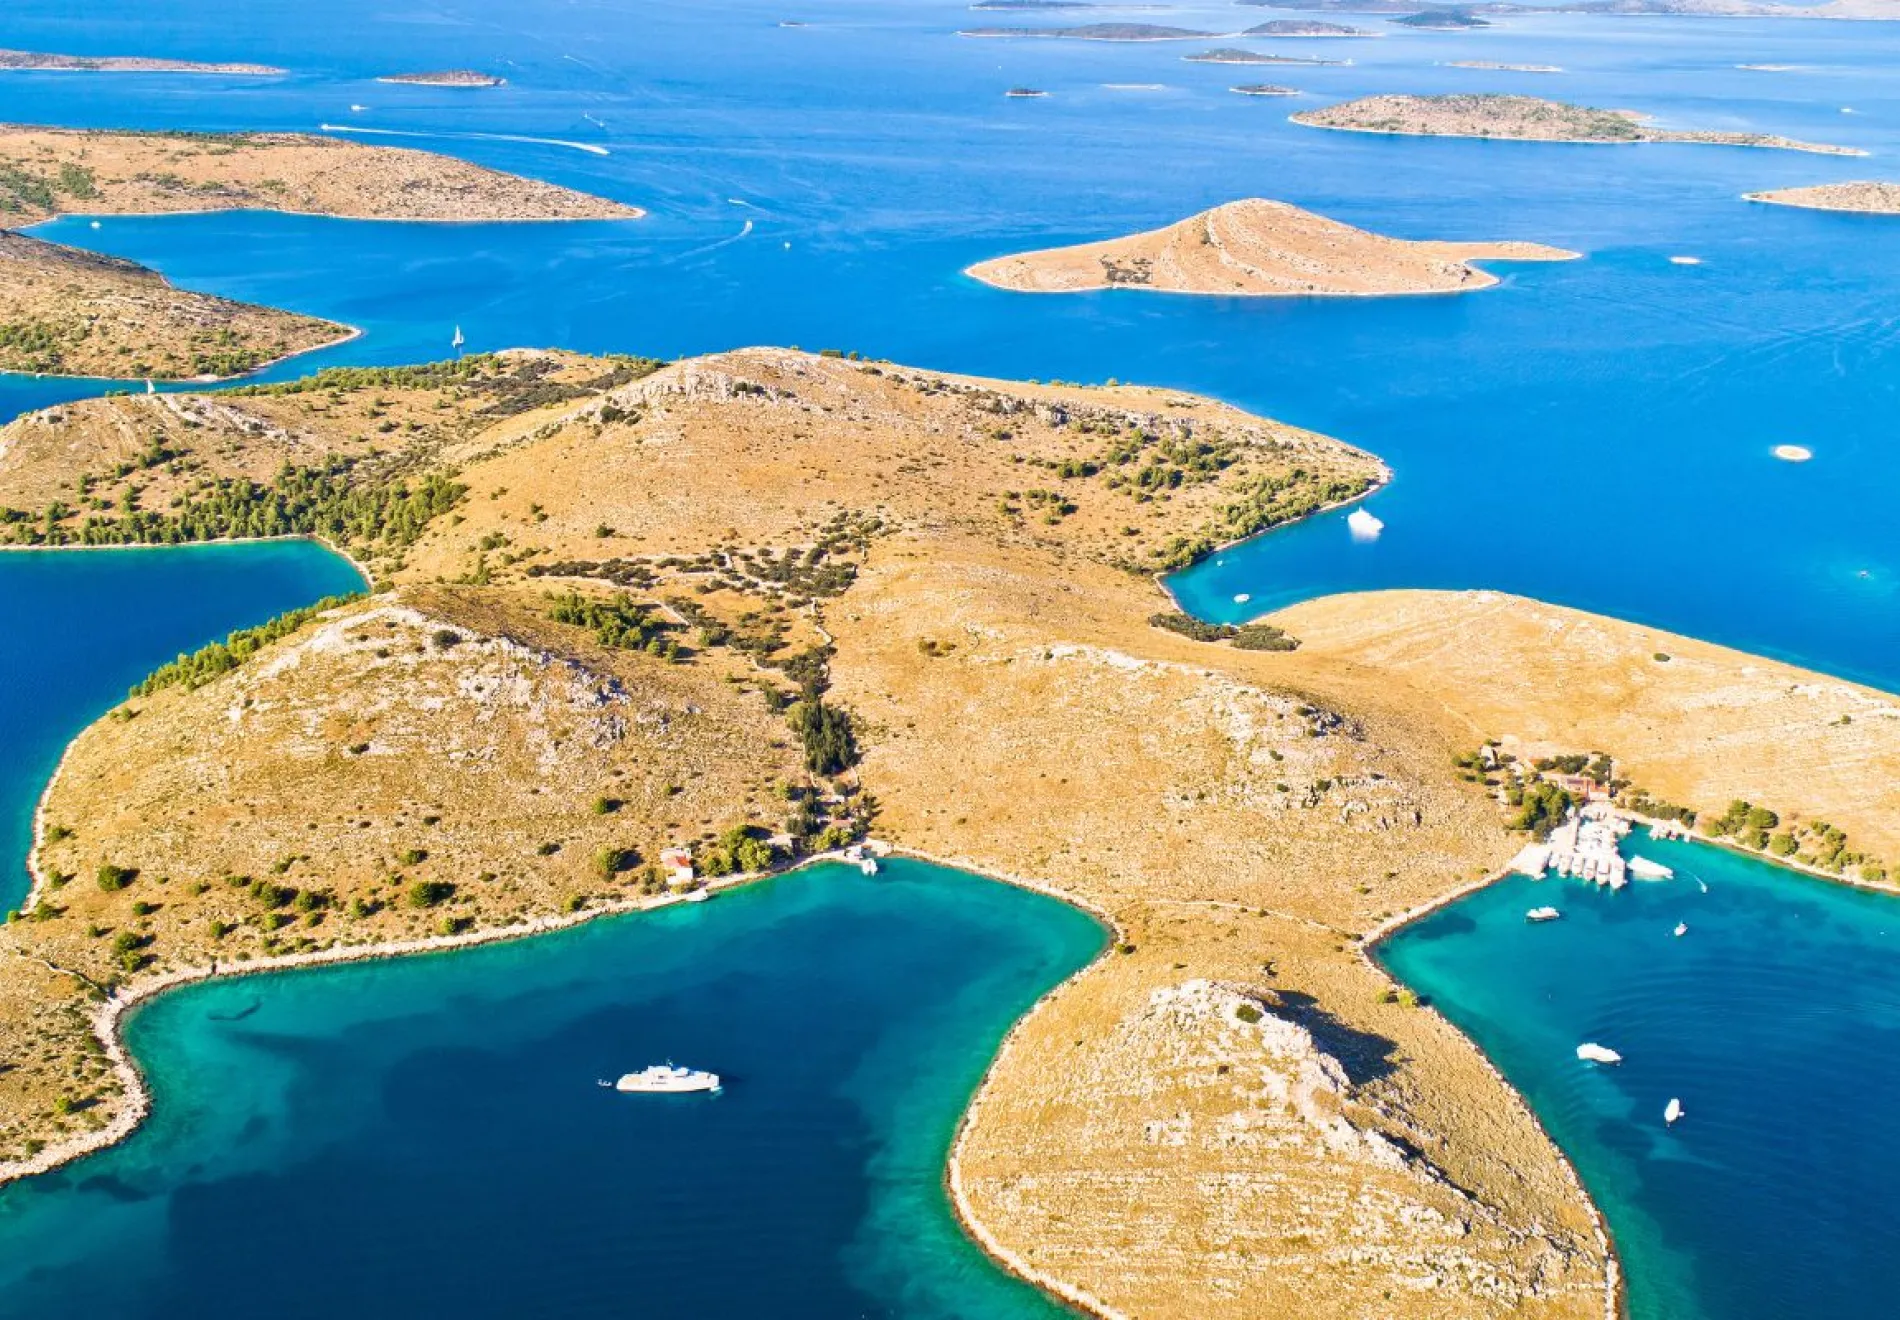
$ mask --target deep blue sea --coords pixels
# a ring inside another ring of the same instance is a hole
[[[473,951],[204,984],[168,995],[135,1012],[127,1041],[154,1077],[155,1116],[121,1147],[0,1194],[0,1315],[180,1320],[259,1316],[662,1316],[1054,1320],[1060,1309],[999,1270],[959,1231],[942,1185],[944,1156],[963,1108],[1011,1021],[1100,950],[1105,934],[1090,917],[1048,898],[926,864],[894,860],[875,879],[835,863],[689,906]],[[595,1083],[667,1057],[721,1071],[726,1087],[714,1096],[626,1096]]]
[[[1676,880],[1634,884],[1614,895],[1578,881],[1509,879],[1414,924],[1379,947],[1381,961],[1475,1039],[1532,1104],[1606,1213],[1627,1272],[1631,1320],[1785,1320],[1789,1317],[1885,1320],[1900,1295],[1900,1226],[1892,1211],[1900,1161],[1883,1123],[1887,1101],[1900,1085],[1900,906],[1890,897],[1814,880],[1703,844],[1651,842],[1639,832],[1631,849],[1676,868]],[[1608,1068],[1577,1061],[1575,1047],[1590,1040],[1621,1052],[1625,1062]],[[1563,911],[1560,921],[1528,925],[1524,912],[1548,904]],[[1672,1128],[1662,1116],[1670,1098],[1680,1099],[1685,1116]]]
[[[1502,588],[1682,631],[1900,690],[1900,447],[1900,221],[1752,206],[1743,191],[1897,174],[1900,24],[1515,17],[1481,33],[1418,33],[1354,15],[1379,41],[1246,43],[1351,64],[1238,70],[1180,60],[1207,43],[1132,45],[959,39],[959,26],[1079,20],[973,13],[951,0],[299,0],[8,0],[0,47],[283,63],[283,79],[0,73],[0,120],[121,128],[362,130],[645,206],[642,222],[548,226],[370,224],[262,214],[58,221],[44,235],[150,263],[185,285],[350,321],[364,337],[273,371],[442,357],[458,324],[474,350],[529,344],[671,356],[757,343],[845,348],[947,370],[1194,388],[1377,451],[1397,474],[1370,502],[1384,535],[1355,544],[1337,513],[1231,550],[1173,583],[1194,611],[1221,620],[1334,591],[1401,586]],[[0,1198],[0,1314],[460,1311],[511,1315],[692,1306],[709,1314],[1014,1315],[1043,1305],[984,1265],[946,1220],[935,1180],[953,1118],[1002,1027],[1100,938],[1065,909],[968,878],[917,871],[882,890],[847,876],[797,878],[706,907],[481,953],[211,987],[161,1000],[134,1019],[133,1042],[159,1081],[158,1118],[126,1147]],[[1696,853],[1709,884],[1565,896],[1565,922],[1522,929],[1523,885],[1494,888],[1393,941],[1386,955],[1483,1043],[1539,1108],[1611,1216],[1643,1319],[1887,1315],[1898,1281],[1884,1189],[1900,1181],[1878,1114],[1893,1080],[1894,973],[1883,902]],[[0,783],[0,862],[16,880],[25,818],[61,743],[151,665],[223,631],[337,588],[341,567],[292,549],[232,548],[176,558],[0,556],[8,629],[0,729],[14,755]],[[983,288],[959,273],[979,257],[1153,227],[1246,195],[1276,197],[1400,237],[1539,240],[1585,252],[1578,263],[1499,267],[1501,288],[1446,298],[1252,301],[1115,293],[1036,298]],[[1668,126],[1755,130],[1867,148],[1867,160],[1700,146],[1607,147],[1375,138],[1292,126],[1288,111],[1373,92],[1507,90],[1648,112]],[[603,1105],[591,1078],[661,1051],[736,1071],[741,1083],[713,1106]],[[1227,32],[1282,13],[1196,2],[1123,18]],[[508,87],[480,92],[376,84],[375,74],[468,65],[505,74]],[[107,386],[0,376],[0,418]],[[1630,1058],[1612,1075],[1575,1067],[1578,1033],[1601,1034]],[[1463,59],[1560,64],[1558,76],[1446,68]],[[1295,102],[1231,95],[1259,76],[1303,89]],[[1663,1134],[1659,1106],[1679,1091],[1691,1117]],[[1773,460],[1777,443],[1811,446],[1811,464]]]

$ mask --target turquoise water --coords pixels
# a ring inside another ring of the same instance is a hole
[[[39,551],[0,554],[0,674],[0,746],[6,749],[5,771],[0,773],[0,910],[15,908],[30,886],[24,865],[36,802],[65,745],[80,728],[123,699],[128,688],[172,656],[326,595],[362,590],[362,578],[347,561],[313,543],[293,542],[148,550]]]
[[[1900,1156],[1883,1130],[1889,1099],[1900,1083],[1900,907],[1893,898],[1817,881],[1703,845],[1651,842],[1638,834],[1636,851],[1674,867],[1679,876],[1610,894],[1576,881],[1509,879],[1417,922],[1379,946],[1381,962],[1474,1038],[1529,1100],[1608,1217],[1627,1272],[1632,1320],[1751,1320],[1798,1316],[1891,1317],[1900,1287],[1900,1226],[1891,1214]],[[1614,1069],[1580,1063],[1573,1051],[1586,1040],[1605,1044],[1625,1056]],[[1561,921],[1529,925],[1523,913],[1546,904],[1562,909]],[[1679,1097],[1686,1115],[1673,1129],[1662,1122],[1668,1100]]]
[[[128,1042],[155,1079],[155,1116],[124,1145],[55,1174],[0,1190],[0,1312],[16,1316],[650,1315],[1029,1318],[1061,1314],[1035,1290],[1000,1273],[958,1230],[941,1184],[943,1158],[961,1111],[1006,1029],[1044,990],[1091,959],[1105,938],[1094,920],[1052,900],[943,868],[895,860],[873,879],[834,864],[683,907],[476,951],[205,984],[159,998],[130,1019]],[[728,1082],[719,1096],[630,1097],[596,1087],[595,1080],[666,1058],[720,1070]]]
[[[637,202],[653,214],[638,224],[404,227],[250,215],[59,223],[45,233],[153,263],[191,284],[361,324],[366,337],[300,363],[406,361],[443,355],[459,322],[474,349],[533,343],[673,355],[762,342],[850,348],[926,365],[1043,379],[1136,379],[1198,389],[1358,442],[1391,460],[1398,479],[1370,502],[1387,527],[1377,544],[1353,545],[1337,516],[1266,539],[1176,582],[1195,611],[1221,619],[1326,592],[1386,586],[1494,587],[1630,617],[1900,689],[1900,528],[1886,507],[1900,473],[1890,422],[1900,398],[1900,224],[1744,204],[1742,191],[1890,174],[1900,138],[1900,24],[1527,17],[1465,35],[1409,32],[1368,16],[1381,41],[1291,43],[1295,53],[1349,56],[1351,66],[1271,71],[1310,95],[1292,104],[1230,95],[1237,71],[1182,62],[1183,45],[983,41],[952,35],[981,18],[953,0],[519,3],[505,0],[168,2],[161,22],[132,0],[12,0],[0,33],[14,46],[280,61],[296,71],[278,81],[14,74],[0,80],[0,119],[108,126],[313,129],[326,122],[425,136],[365,139],[429,147]],[[1504,267],[1506,287],[1462,298],[1240,301],[1123,293],[1030,298],[979,287],[958,272],[977,257],[1159,224],[1249,193],[1278,197],[1403,236],[1541,239],[1589,254],[1577,264]],[[1757,129],[1869,148],[1870,160],[1696,146],[1605,147],[1395,139],[1307,130],[1285,121],[1289,109],[1369,92],[1517,90],[1648,111],[1670,125]],[[512,81],[493,93],[378,85],[374,73],[447,65],[491,67]],[[1260,11],[1202,2],[1171,9],[1170,24],[1229,31]],[[0,415],[96,385],[0,381]],[[1561,527],[1584,554],[1517,552],[1512,531]],[[1559,63],[1560,77],[1444,68],[1443,60]],[[1792,440],[1817,451],[1805,468],[1773,461],[1771,446]],[[1049,89],[1046,101],[1005,100],[1017,82]],[[1801,66],[1784,74],[1735,69],[1768,60]]]

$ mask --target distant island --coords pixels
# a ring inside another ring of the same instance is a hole
[[[957,34],[966,37],[993,38],[1033,38],[1136,42],[1202,39],[1217,35],[1203,31],[1146,24],[1103,23],[1064,28],[989,27],[963,30]]]
[[[1308,20],[1272,20],[1247,29],[1240,35],[1301,38],[1370,38],[1380,35],[1371,31],[1338,24]]]
[[[1342,66],[1351,62],[1318,58],[1286,56],[1256,52],[1238,48],[1219,48],[1196,54],[1181,57],[1189,62],[1229,65],[1287,65],[1310,66]]]
[[[0,371],[99,377],[209,380],[241,375],[281,359],[352,338],[356,331],[333,322],[178,289],[156,272],[134,263],[0,230]]]
[[[504,78],[473,70],[461,69],[398,74],[379,76],[376,81],[384,83],[463,88],[490,88],[502,86],[507,82]]]
[[[1241,95],[1268,97],[1300,95],[1299,89],[1278,85],[1264,84],[1248,84],[1229,87],[1230,91]]]
[[[1886,215],[1900,215],[1900,183],[1880,181],[1854,181],[1749,193],[1744,196],[1750,201],[1808,209]]]
[[[1778,149],[1838,155],[1865,155],[1862,150],[1799,141],[1774,135],[1752,133],[1657,129],[1647,126],[1635,112],[1580,107],[1532,97],[1500,94],[1452,94],[1431,96],[1377,95],[1293,115],[1295,123],[1321,128],[1398,135],[1460,137],[1572,143],[1676,142]]]
[[[1429,30],[1456,30],[1489,27],[1491,23],[1468,10],[1458,9],[1434,9],[1388,20],[1400,25]]]
[[[1497,278],[1469,264],[1476,260],[1541,261],[1575,259],[1575,252],[1524,242],[1472,243],[1408,241],[1370,233],[1279,201],[1249,199],[1231,202],[1163,228],[1126,237],[993,259],[971,266],[966,274],[995,287],[1025,292],[1071,292],[1117,288],[1228,296],[1388,295],[1459,292],[1489,287]]]
[[[1531,17],[1554,14],[1617,17],[1666,16],[1716,18],[1780,18],[1878,21],[1900,19],[1900,5],[1893,0],[1833,0],[1817,5],[1762,3],[1751,0],[1557,0],[1549,4],[1516,3],[1512,0],[1478,0],[1474,3],[1430,7],[1439,11]],[[1414,0],[1235,0],[1240,5],[1309,11],[1367,14],[1410,14],[1422,9]]]
[[[1019,86],[1008,89],[1004,95],[1009,98],[1028,99],[1047,97],[1048,93],[1040,89]]]
[[[529,221],[637,218],[638,208],[424,151],[364,144],[305,134],[119,132],[0,125],[0,227],[18,227],[73,212],[102,215],[253,209],[371,219]]]
[[[1473,60],[1443,62],[1442,67],[1498,71],[1534,73],[1559,73],[1564,72],[1560,66],[1545,64],[1523,64]]]
[[[0,49],[0,71],[46,71],[213,74],[240,76],[274,76],[286,73],[285,69],[262,64],[198,62],[158,58],[126,56],[88,56]]]

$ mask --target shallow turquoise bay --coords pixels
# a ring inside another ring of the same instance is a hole
[[[1891,1097],[1900,1085],[1900,910],[1893,897],[1814,880],[1705,845],[1651,842],[1638,833],[1633,850],[1676,868],[1678,878],[1607,893],[1578,881],[1509,879],[1429,916],[1380,945],[1378,958],[1474,1039],[1528,1099],[1606,1214],[1626,1269],[1632,1320],[1768,1320],[1772,1317],[1886,1318],[1900,1292],[1900,1225],[1891,1213],[1900,1155],[1884,1132]],[[1625,1056],[1613,1069],[1581,1063],[1574,1049],[1588,1040],[1607,1045]],[[1525,911],[1548,904],[1563,911],[1560,921],[1527,925]],[[1680,1098],[1686,1116],[1672,1129],[1662,1120],[1669,1099]]]
[[[156,1116],[122,1147],[0,1194],[0,1312],[10,1315],[229,1316],[658,1314],[1027,1318],[1061,1314],[1036,1291],[1002,1274],[959,1231],[942,1186],[943,1162],[960,1113],[1006,1029],[1043,991],[1091,959],[1105,937],[1093,919],[1054,901],[965,874],[899,859],[874,878],[831,864],[692,905],[479,950],[198,985],[158,999],[131,1018],[127,1041],[155,1079]],[[668,1058],[721,1071],[728,1083],[719,1096],[631,1097],[598,1087],[595,1080]]]

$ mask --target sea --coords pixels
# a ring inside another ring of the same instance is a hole
[[[951,372],[1193,389],[1371,450],[1395,473],[1366,503],[1384,530],[1355,541],[1338,511],[1221,553],[1169,584],[1202,617],[1229,621],[1329,592],[1406,587],[1504,590],[1616,615],[1900,691],[1900,447],[1900,221],[1757,205],[1744,192],[1893,175],[1900,134],[1900,24],[1514,15],[1476,32],[1422,32],[1347,14],[1376,39],[1268,41],[1229,34],[1289,11],[1200,2],[1130,11],[977,12],[947,0],[328,0],[9,1],[0,47],[282,64],[285,77],[0,73],[0,120],[104,128],[318,132],[439,151],[643,206],[644,220],[560,225],[384,224],[260,213],[56,220],[35,233],[150,264],[185,286],[350,322],[363,337],[266,373],[443,358],[459,325],[471,351],[535,345],[670,357],[762,343],[849,350]],[[165,997],[133,1018],[131,1036],[159,1091],[158,1117],[123,1149],[0,1194],[0,1312],[171,1314],[214,1304],[341,1309],[356,1285],[512,1315],[665,1298],[796,1277],[815,1314],[999,1314],[1044,1304],[968,1253],[936,1188],[951,1121],[1005,1024],[1101,938],[1047,901],[955,874],[917,871],[896,891],[813,874],[684,913],[477,953],[220,985]],[[1883,901],[1699,855],[1715,904],[1734,903],[1731,963],[1715,928],[1654,948],[1618,926],[1571,960],[1487,962],[1481,994],[1405,966],[1430,924],[1391,942],[1387,958],[1493,1052],[1577,1162],[1629,1258],[1632,1305],[1644,1317],[1885,1314],[1893,1245],[1874,1192],[1900,1174],[1869,1118],[1887,1068]],[[333,591],[348,571],[309,546],[0,557],[11,759],[0,775],[4,865],[17,878],[25,821],[60,745],[150,667],[225,630]],[[1148,229],[1242,196],[1274,197],[1401,238],[1534,240],[1583,252],[1578,262],[1493,266],[1502,284],[1470,295],[1381,299],[1238,300],[1117,291],[1056,297],[994,291],[961,274],[982,257]],[[1665,127],[1765,132],[1866,150],[1867,158],[1694,145],[1604,146],[1394,138],[1302,128],[1288,113],[1376,92],[1507,91],[1643,112]],[[590,1076],[664,1050],[758,1074],[704,1108],[601,1107]],[[1210,35],[1153,44],[963,37],[960,28],[1153,21]],[[834,1082],[867,1050],[933,1093],[927,1118]],[[1,417],[141,383],[0,377]],[[1578,1073],[1573,1025],[1637,1043],[1623,1072]],[[508,79],[481,91],[381,84],[377,75],[466,66]],[[1653,920],[1678,887],[1603,898],[1605,924]],[[1228,45],[1338,63],[1234,67],[1181,58]],[[901,1168],[930,1215],[886,1217],[877,1168]],[[1559,947],[1592,931],[1585,896],[1561,924],[1496,936]],[[926,1302],[890,1282],[924,1275],[899,1238],[945,1265]],[[1434,917],[1486,930],[1502,887]],[[1715,1005],[1692,1036],[1657,1023],[1696,994]],[[1655,1095],[1679,1090],[1691,1117],[1658,1136]],[[1262,79],[1297,87],[1296,98],[1239,97],[1229,87]],[[1560,65],[1551,75],[1450,67],[1465,60]],[[1648,980],[1655,958],[1702,977],[1693,988]],[[909,952],[844,959],[848,937]],[[1613,991],[1635,1017],[1591,1019]],[[737,1139],[754,1106],[785,1115]],[[1603,1108],[1566,1120],[1572,1087]],[[789,1165],[743,1164],[756,1140]],[[747,997],[759,956],[775,993]],[[112,1295],[105,1260],[138,1288]]]

